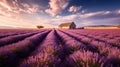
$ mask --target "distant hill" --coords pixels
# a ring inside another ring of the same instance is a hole
[[[114,25],[91,25],[89,26],[84,26],[87,27],[118,27]]]
[[[7,26],[0,26],[0,28],[13,28],[15,27]]]
[[[89,26],[84,26],[84,29],[120,29],[118,26],[112,25],[93,25]]]

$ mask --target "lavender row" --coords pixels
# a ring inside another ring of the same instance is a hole
[[[115,37],[112,39],[106,38],[104,37],[96,38],[99,37],[99,35],[102,35],[98,30],[98,32],[96,31],[90,31],[88,29],[88,31],[84,32],[86,31],[82,31],[74,30],[75,31],[70,30],[68,30],[77,34],[79,34],[79,37],[80,35],[83,41],[86,40],[88,40],[89,43],[91,40],[96,40],[100,42],[104,42],[109,44],[110,45],[114,47],[116,47],[120,48],[120,37],[116,39],[115,38],[117,37]],[[100,34],[98,35],[96,37],[95,33],[94,35],[91,35],[91,33],[92,33],[95,32],[98,34]],[[105,34],[106,32],[105,31],[101,32]],[[88,32],[89,31],[89,32],[90,34],[87,34]],[[114,34],[112,37],[115,36]],[[111,32],[110,34],[112,35]],[[117,33],[116,31],[115,33]],[[118,37],[118,34],[117,35]]]
[[[42,32],[27,38],[23,40],[16,43],[11,44],[7,46],[1,47],[0,50],[0,67],[4,67],[2,66],[6,67],[15,66],[18,62],[20,59],[21,58],[23,58],[29,55],[29,53],[35,49],[35,46],[36,48],[43,39],[49,32],[50,31],[44,31],[46,32]]]
[[[9,44],[6,46],[2,46],[0,49],[0,67],[17,67],[15,66],[22,67],[120,67],[120,50],[118,47],[114,46],[110,43],[111,41],[112,40],[119,40],[120,32],[119,30],[111,31],[113,30],[52,30],[51,32],[47,31],[43,32],[39,32],[39,33],[28,37],[16,43],[10,44]],[[103,38],[105,38],[108,40],[103,40]],[[35,30],[38,31],[40,30]],[[99,37],[98,39],[96,38]],[[110,42],[108,42],[109,40]]]
[[[54,35],[56,35],[54,30],[50,32],[44,40],[32,54],[26,59],[22,62],[20,63],[19,67],[54,67],[58,65],[59,65],[60,61],[59,57],[57,56],[56,55],[58,49],[59,51],[59,46],[57,41],[57,37]]]
[[[77,50],[79,51],[75,51],[73,54],[69,55],[70,56],[66,58],[64,62],[64,67],[120,67],[120,58],[117,58],[113,56],[110,56],[106,58],[105,56],[102,56],[97,53],[94,53],[89,51],[85,51]]]
[[[94,38],[100,41],[102,41],[110,43],[111,45],[120,47],[120,30],[96,30],[90,31],[92,30],[88,31],[90,30],[82,31],[78,30],[74,30],[75,33],[82,34],[82,35]],[[73,31],[72,30],[72,32],[73,32]]]
[[[99,55],[103,57],[104,57],[104,63],[100,64],[100,67],[102,65],[106,66],[104,65],[109,66],[116,66],[117,64],[117,67],[120,66],[119,64],[120,60],[120,50],[118,48],[114,47],[112,47],[108,45],[103,42],[99,42],[99,43],[94,41],[91,43],[87,45],[91,45],[97,47],[97,50],[99,50]],[[67,31],[64,31],[70,33],[68,34],[72,34],[72,35],[77,37],[78,38],[80,37],[78,36],[77,35]],[[79,62],[80,64],[82,63],[80,62]],[[90,66],[89,64],[88,66]],[[74,59],[74,58],[73,57],[73,59]],[[77,59],[77,58],[76,57],[76,59]],[[93,61],[93,60],[92,59],[92,61]],[[84,64],[83,63],[83,65],[84,65]]]
[[[116,48],[118,47],[113,47],[107,43],[97,41],[93,39],[94,40],[90,39],[89,39],[86,37],[85,43],[87,40],[88,42],[87,42],[88,46],[92,46],[96,47],[96,52],[98,50],[101,55],[109,56],[113,55],[111,56],[116,56],[116,58],[119,58],[120,53],[120,49]],[[71,32],[69,32],[68,31],[66,32],[72,35],[78,39],[79,39],[81,38],[82,37],[77,34],[75,34]],[[90,40],[92,42],[89,42]]]
[[[85,45],[79,42],[73,38],[62,32],[58,31],[57,31],[62,40],[63,40],[64,44],[62,49],[66,49],[65,50],[61,52],[62,56],[64,56],[64,59],[60,66],[57,67],[94,67],[92,66],[97,67],[103,66],[102,65],[102,61],[103,61],[105,60],[101,60],[105,57],[98,54],[99,53],[94,53],[85,49],[85,47],[84,49]],[[91,55],[89,55],[90,52]],[[72,58],[70,57],[73,56]],[[88,60],[86,59],[89,58]],[[92,64],[87,64],[90,63]],[[82,53],[79,53],[80,52]]]
[[[75,66],[67,66],[66,64],[70,65],[72,64],[68,64],[66,61],[67,58],[76,51],[80,50],[81,51],[88,51],[92,53],[94,52],[91,52],[88,48],[87,46],[86,48],[86,45],[79,41],[78,41],[72,37],[60,31],[57,31],[59,35],[61,38],[61,39],[64,43],[62,50],[63,49],[61,52],[61,56],[62,55],[64,60],[63,61],[60,66],[61,67],[77,67]],[[97,53],[96,53],[96,54],[100,55]],[[77,66],[80,67],[82,66]],[[68,61],[70,61],[69,59]],[[74,64],[73,63],[73,65],[74,65]]]
[[[2,38],[10,36],[18,35],[27,33],[34,32],[38,32],[35,30],[13,30],[9,29],[11,30],[7,29],[9,30],[3,29],[2,31],[0,28],[0,38]]]
[[[19,35],[10,36],[3,38],[0,39],[0,47],[5,45],[17,42],[22,40],[30,36],[37,34],[39,32],[34,32],[32,33],[21,34]],[[41,32],[42,32],[42,31],[41,30]]]
[[[82,44],[82,46],[79,46],[85,49],[83,50],[88,50],[93,52],[97,52],[98,54],[99,50],[97,49],[98,48],[92,45],[88,45],[88,42],[81,41],[81,37],[80,39],[79,36],[72,33],[68,31],[64,31],[60,30],[62,32],[67,35],[69,35],[66,37],[73,38],[70,40],[73,40]],[[83,45],[84,45],[84,46],[83,47]]]

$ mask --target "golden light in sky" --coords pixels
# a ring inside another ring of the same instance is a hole
[[[48,1],[42,0],[0,0],[0,27],[7,27],[30,28],[35,28],[37,24],[38,25],[41,25],[45,27],[58,27],[58,25],[64,22],[69,22],[73,21],[77,24],[78,28],[79,26],[94,25],[100,24],[101,25],[117,25],[120,20],[120,10],[118,6],[119,4],[116,2],[112,2],[110,3],[115,5],[105,4],[106,3],[101,1],[102,2],[91,1],[91,3],[88,2],[90,1],[84,1],[84,3],[78,0],[79,1],[65,0],[46,0]],[[100,3],[103,2],[105,5],[101,5]],[[89,5],[93,5],[95,7],[93,7]]]

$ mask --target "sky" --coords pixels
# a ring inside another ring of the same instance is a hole
[[[34,28],[38,25],[41,25],[45,27],[46,28],[57,28],[61,23],[68,22],[75,22],[75,23],[77,26],[78,27],[94,25],[118,25],[118,24],[120,21],[120,0],[0,0],[0,27],[4,27],[21,28]]]

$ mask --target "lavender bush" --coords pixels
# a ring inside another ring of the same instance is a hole
[[[83,30],[75,29],[67,30],[62,29],[58,30],[42,30],[44,29],[36,30],[2,30],[1,28],[0,33],[0,67],[120,67],[120,30]]]

